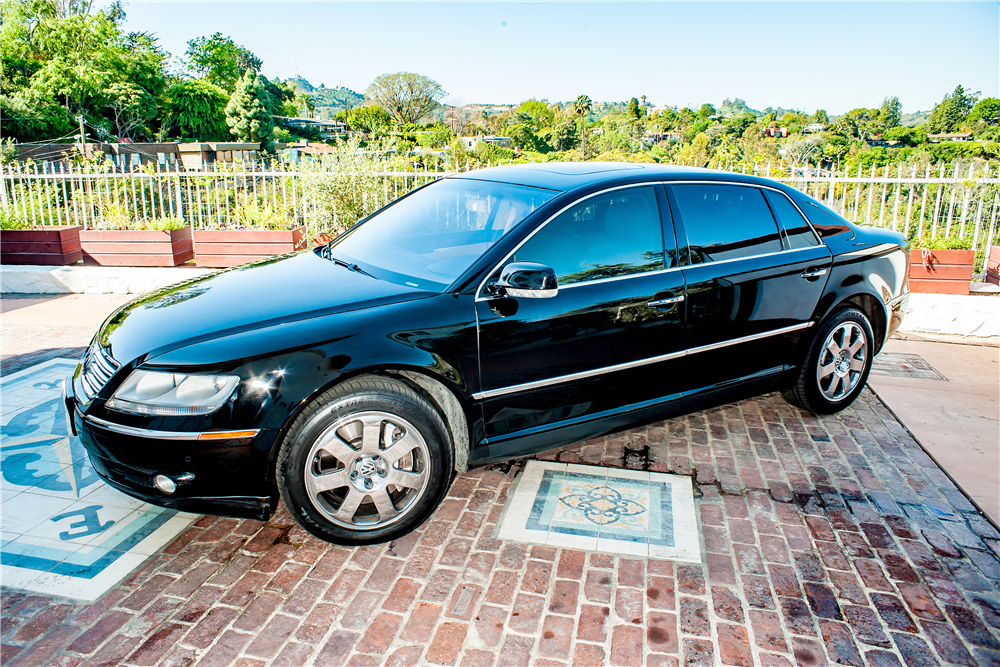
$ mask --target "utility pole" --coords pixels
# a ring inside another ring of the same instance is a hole
[[[77,118],[79,123],[79,132],[80,150],[81,156],[85,156],[85,145],[84,122],[83,115],[79,114]]]

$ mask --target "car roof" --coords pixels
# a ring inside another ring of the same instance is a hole
[[[688,179],[703,180],[714,180],[724,176],[728,180],[745,180],[752,183],[756,179],[739,174],[701,168],[655,164],[608,162],[550,162],[513,165],[489,168],[463,173],[449,177],[499,182],[543,188],[560,191],[569,191],[580,187],[611,181],[631,180],[640,181],[661,179],[668,180]]]

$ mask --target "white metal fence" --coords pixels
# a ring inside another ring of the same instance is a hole
[[[479,168],[473,165],[452,165],[448,171],[435,171],[404,164],[352,159],[350,164],[316,163],[294,167],[278,164],[215,165],[208,171],[166,171],[161,165],[128,171],[113,165],[74,166],[64,163],[48,163],[45,167],[13,165],[1,169],[0,214],[32,225],[81,225],[87,228],[123,228],[148,225],[164,218],[176,218],[196,228],[284,227],[305,225],[309,234],[342,229],[416,187],[448,174]],[[865,173],[833,172],[795,165],[742,165],[708,164],[713,168],[754,174],[787,184],[813,196],[852,221],[897,230],[910,238],[956,237],[968,240],[977,252],[977,264],[981,269],[983,253],[995,242],[1000,194],[1000,179],[995,167],[981,163],[872,169]]]

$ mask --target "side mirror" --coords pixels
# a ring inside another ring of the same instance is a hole
[[[530,262],[515,262],[504,267],[498,280],[490,285],[492,292],[497,295],[507,295],[520,298],[551,298],[556,296],[558,292],[556,275],[552,268],[538,263]]]

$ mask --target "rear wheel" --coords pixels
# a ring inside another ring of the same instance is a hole
[[[448,489],[452,467],[452,448],[444,423],[431,404],[405,384],[388,378],[371,376],[353,379],[324,393],[305,409],[292,426],[279,453],[276,476],[282,498],[292,514],[304,528],[321,539],[342,544],[367,544],[387,541],[411,531],[428,517]]]
[[[787,401],[806,410],[819,414],[829,414],[842,410],[851,404],[862,391],[872,364],[874,338],[869,320],[863,312],[854,308],[848,308],[837,312],[823,322],[800,372],[795,385],[782,393]]]

